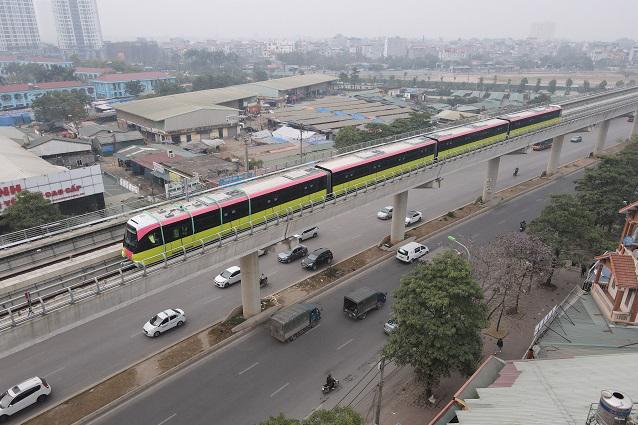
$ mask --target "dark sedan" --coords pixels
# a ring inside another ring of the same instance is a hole
[[[282,263],[289,263],[298,259],[305,257],[308,253],[308,249],[303,245],[299,245],[291,249],[291,250],[278,254],[278,261]]]

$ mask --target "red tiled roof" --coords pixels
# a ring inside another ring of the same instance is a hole
[[[54,63],[58,63],[71,62],[62,58],[56,57],[37,56],[33,56],[31,57],[27,57],[23,60],[26,62],[39,62]]]
[[[87,67],[76,67],[75,70],[76,74],[77,72],[92,73],[104,73],[110,72],[114,71],[110,68]]]
[[[624,213],[634,209],[637,209],[638,207],[638,201],[636,201],[624,207],[619,210],[619,213]]]
[[[140,72],[136,73],[126,73],[110,74],[102,75],[94,81],[107,82],[127,81],[136,80],[141,80],[158,79],[171,77],[168,73],[164,72]]]
[[[176,153],[174,157],[168,157],[167,152],[163,152],[157,153],[151,153],[146,155],[138,156],[130,160],[152,170],[154,168],[153,163],[161,163],[170,165],[178,163],[182,161],[186,158]]]
[[[72,88],[89,87],[90,85],[84,82],[76,81],[62,81],[60,82],[50,82],[31,84],[18,84],[0,85],[0,93],[5,93],[25,91],[43,89],[51,89]]]
[[[635,261],[632,256],[619,254],[620,253],[609,253],[595,258],[598,259],[605,259],[609,261],[610,269],[614,278],[617,287],[624,288],[638,288],[638,279]]]
[[[7,55],[0,55],[0,62],[12,62],[17,60],[17,56]]]

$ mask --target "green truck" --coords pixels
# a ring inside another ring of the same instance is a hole
[[[281,310],[272,316],[270,320],[270,335],[282,342],[288,342],[292,341],[302,334],[315,326],[321,319],[321,314],[319,305],[315,304],[294,304]]]

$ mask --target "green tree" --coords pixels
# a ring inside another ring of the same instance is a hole
[[[540,90],[541,82],[542,81],[541,78],[537,78],[535,86],[534,91],[537,92]]]
[[[252,77],[255,82],[268,80],[268,74],[266,70],[260,67],[255,67],[253,70],[253,73]]]
[[[339,80],[343,82],[344,83],[348,83],[349,81],[349,77],[347,73],[345,72],[340,72],[339,75]]]
[[[32,103],[32,108],[35,114],[36,119],[42,122],[58,122],[70,119],[74,121],[79,121],[87,116],[87,112],[86,108],[92,99],[87,95],[82,93],[66,92],[52,92],[35,99]]]
[[[568,259],[581,264],[585,258],[590,258],[603,248],[603,238],[600,230],[596,227],[594,215],[581,204],[576,196],[569,194],[561,195],[553,195],[549,205],[543,209],[540,215],[531,222],[528,227],[529,233],[538,238],[551,249],[557,259],[566,260]]]
[[[16,231],[30,228],[60,220],[64,217],[60,212],[57,205],[53,204],[44,198],[40,192],[34,192],[22,191],[16,195],[16,203],[6,208],[2,217],[2,224],[10,229],[10,231]]]
[[[544,93],[540,93],[535,97],[528,102],[530,104],[538,104],[536,105],[544,104],[550,102],[551,98],[550,96]]]
[[[576,188],[578,199],[593,215],[595,224],[606,230],[610,236],[616,234],[618,229],[624,222],[624,218],[618,214],[618,210],[623,206],[623,201],[631,201],[636,199],[636,190],[638,186],[638,176],[635,171],[638,167],[638,139],[632,139],[632,142],[616,155],[608,157],[601,157],[598,167],[586,169],[584,177],[577,181]]]
[[[553,94],[556,90],[556,87],[557,83],[555,79],[551,79],[548,84],[548,88],[549,92]]]
[[[144,87],[140,81],[136,80],[132,80],[125,83],[125,89],[128,94],[134,96],[136,96],[140,94],[144,91]]]
[[[481,76],[478,81],[478,88],[479,90],[483,90],[484,88],[484,78],[485,77]]]
[[[350,146],[358,144],[363,142],[365,136],[362,131],[352,126],[348,126],[339,130],[335,138],[335,149],[341,149]]]
[[[161,81],[161,80],[156,83],[154,90],[156,96],[165,96],[175,94],[184,93],[185,89],[177,83],[168,81]]]
[[[384,349],[384,355],[399,365],[411,365],[414,369],[418,379],[424,385],[427,398],[431,395],[433,387],[437,385],[442,377],[446,377],[455,370],[467,375],[474,371],[482,355],[481,329],[486,326],[486,310],[481,289],[472,276],[469,263],[451,251],[434,258],[431,264],[420,265],[412,272],[402,277],[400,287],[395,293],[394,315],[398,325],[396,331],[392,333]]]
[[[625,83],[623,80],[618,80],[617,82],[616,80],[615,86],[621,88],[619,87],[624,87]]]
[[[629,79],[628,85],[631,86],[635,85],[636,84],[636,80],[632,79],[630,81]]]
[[[588,80],[584,80],[583,83],[583,88],[585,92],[588,92],[590,89],[590,82]]]
[[[608,84],[606,80],[604,80],[600,82],[598,86],[599,89],[604,90],[606,88],[607,84]]]
[[[301,420],[287,418],[282,414],[275,417],[271,417],[267,420],[260,423],[260,425],[363,425],[363,417],[350,407],[336,407],[331,410],[326,410],[322,409],[314,411],[307,419]]]
[[[528,79],[525,77],[523,77],[520,82],[519,85],[519,92],[524,92],[528,83]]]
[[[570,78],[569,77],[566,81],[565,86],[566,84],[567,93],[569,93],[573,84],[573,80]]]

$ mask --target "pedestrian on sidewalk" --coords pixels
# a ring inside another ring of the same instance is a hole
[[[581,264],[581,277],[585,277],[587,270],[587,268],[585,264]]]
[[[495,354],[497,354],[502,353],[503,343],[503,339],[499,337],[496,343],[498,350]]]

